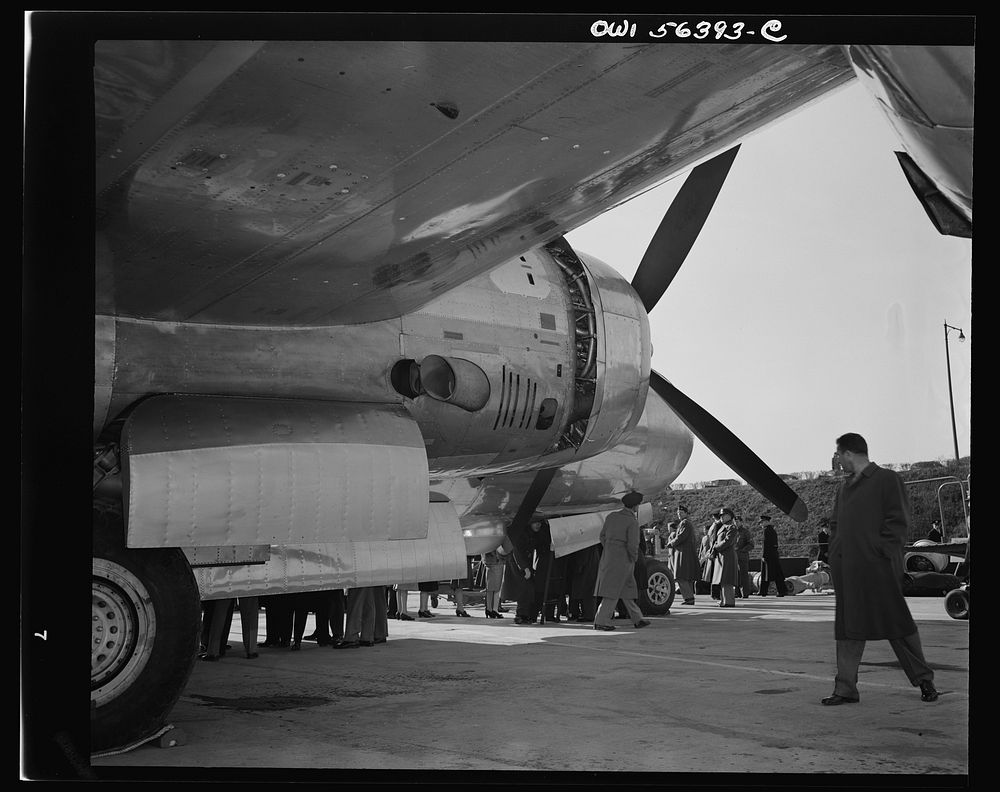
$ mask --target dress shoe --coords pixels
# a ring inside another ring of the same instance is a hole
[[[508,613],[509,609],[504,607],[501,605],[502,606],[498,606],[497,611],[499,613]]]
[[[456,616],[463,617],[470,617],[470,615],[464,610],[456,610]]]
[[[376,644],[381,643],[386,643],[387,641],[386,637],[381,639],[377,639],[373,642]]]
[[[681,603],[683,605],[696,605],[695,600],[686,600]]]
[[[327,638],[320,637],[316,641],[319,646],[324,646],[329,645],[332,641],[332,639],[327,637]]]
[[[939,694],[935,687],[931,681],[920,681],[921,700],[925,702],[930,702],[934,701],[938,698]]]
[[[646,620],[641,620],[633,626],[637,629],[643,628],[648,626],[652,623]]]
[[[503,619],[504,617],[501,613],[497,611],[493,611],[493,618],[498,619]]]
[[[422,618],[430,618],[435,616],[435,614],[434,614],[429,611],[418,611],[418,616]]]
[[[336,642],[332,645],[334,649],[339,649],[356,648],[360,646],[360,641],[349,641],[341,640]]]
[[[221,657],[212,655],[205,654],[200,656],[199,660],[210,662],[218,662]]]
[[[821,702],[824,705],[836,705],[852,703],[859,703],[859,698],[850,698],[841,696],[837,694],[832,695],[822,699]]]
[[[246,653],[245,655],[246,659],[256,659],[260,656],[259,655],[256,651],[252,653]]]
[[[398,618],[401,620],[406,621],[414,621],[414,617],[407,613],[403,613],[405,614],[400,614]]]
[[[289,640],[279,639],[277,643],[277,647],[280,648],[288,648],[289,644]]]
[[[595,624],[593,629],[600,631],[614,631],[615,627],[611,625],[599,625]]]
[[[292,651],[300,651],[301,649],[301,643],[298,641],[296,641],[291,644],[290,649]]]
[[[277,645],[277,641],[272,639],[268,639],[258,645],[260,647],[269,648]]]
[[[361,640],[360,642],[359,640],[359,645],[365,647],[373,647],[374,645],[374,641],[369,641]]]

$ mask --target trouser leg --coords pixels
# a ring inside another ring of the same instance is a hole
[[[631,599],[624,599],[623,601],[627,612],[634,625],[643,620],[643,615],[640,608],[635,600]]]
[[[370,643],[374,643],[375,633],[376,609],[378,608],[376,587],[364,587],[362,597],[362,624],[360,634],[360,640]]]
[[[335,641],[344,637],[344,629],[346,606],[346,598],[343,589],[338,589],[333,592],[332,603],[330,609],[330,618],[331,640]]]
[[[365,588],[353,588],[348,590],[346,608],[347,613],[344,639],[352,643],[360,640],[362,628],[364,607],[366,596]]]
[[[835,680],[834,694],[847,698],[859,698],[857,686],[858,670],[866,643],[864,640],[845,639],[836,641],[837,672]]]
[[[259,625],[258,618],[259,610],[257,597],[238,597],[238,604],[241,620],[241,629],[245,653],[250,654],[257,652],[257,640]]]
[[[691,580],[679,580],[678,584],[683,601],[688,602],[694,601],[695,597],[695,592]]]
[[[598,606],[594,621],[597,626],[608,626],[611,622],[617,606],[617,598],[613,597],[602,597]]]
[[[211,602],[211,616],[206,654],[217,657],[223,654],[226,637],[224,633],[227,610],[232,601],[228,599],[219,599]]]
[[[934,675],[933,671],[925,661],[918,631],[898,639],[890,639],[890,644],[908,679],[912,685],[917,686],[923,681],[933,681]]]
[[[734,605],[735,603],[735,588],[733,585],[725,584],[720,586],[720,604],[725,606]]]
[[[375,586],[373,598],[375,602],[374,617],[374,642],[381,642],[387,640],[388,630],[388,613],[385,606],[387,594],[384,586]],[[393,596],[395,602],[394,592],[391,592]]]

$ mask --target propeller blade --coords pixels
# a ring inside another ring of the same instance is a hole
[[[538,470],[530,486],[515,515],[508,532],[509,536],[516,536],[527,527],[531,520],[533,514],[548,488],[558,469],[557,467]]]
[[[791,488],[725,426],[656,372],[650,371],[650,386],[671,408],[697,437],[716,455],[780,510],[798,522],[802,522],[808,517],[808,510],[805,504]]]
[[[698,236],[714,204],[739,149],[739,144],[693,169],[668,209],[644,254],[632,282],[632,286],[644,304],[647,313],[651,311],[679,270]]]

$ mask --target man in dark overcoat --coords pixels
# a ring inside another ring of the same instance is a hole
[[[534,624],[537,618],[534,559],[536,546],[540,540],[538,533],[541,526],[541,521],[534,521],[531,526],[510,534],[510,526],[500,549],[507,565],[504,576],[501,598],[505,600],[515,600],[516,604],[514,624]]]
[[[751,593],[750,572],[750,552],[754,546],[754,541],[750,529],[745,526],[738,516],[736,520],[737,536],[735,548],[738,566],[738,579],[736,593],[736,598],[749,598]]]
[[[904,574],[903,549],[909,531],[910,507],[907,493],[900,475],[870,462],[866,440],[858,434],[849,433],[837,438],[835,460],[848,475],[837,493],[831,519],[830,565],[835,594],[835,628],[837,671],[833,695],[821,700],[826,706],[858,702],[858,669],[866,641],[887,639],[911,684],[920,687],[922,701],[933,701],[939,696],[933,684],[933,672],[924,659],[918,631],[904,598],[902,584]]]
[[[643,619],[641,611],[637,603],[638,591],[634,572],[639,553],[639,525],[633,510],[642,502],[642,494],[630,491],[622,499],[623,508],[606,516],[600,536],[602,552],[594,594],[602,598],[595,617],[594,629],[608,631],[616,629],[610,623],[619,600],[623,601],[629,616],[636,628],[646,627],[651,623]]]
[[[569,601],[570,619],[583,623],[593,623],[596,611],[596,600],[594,594],[600,557],[600,551],[597,544],[577,551],[567,556],[567,572],[569,583]]]
[[[738,579],[738,562],[736,552],[737,529],[734,520],[734,510],[724,506],[715,516],[720,520],[720,525],[716,532],[716,537],[711,552],[715,561],[713,569],[713,576],[712,583],[719,586],[720,596],[719,607],[735,607],[734,597],[736,584]]]
[[[780,562],[780,554],[777,534],[773,526],[770,522],[770,515],[764,515],[760,516],[760,523],[763,527],[762,559],[759,596],[767,596],[770,582],[775,582],[777,596],[783,597],[786,593],[785,577]]]
[[[695,605],[695,583],[698,579],[701,572],[698,555],[698,548],[695,542],[695,530],[688,517],[688,509],[680,503],[677,508],[678,521],[676,525],[676,533],[666,543],[673,553],[673,561],[674,575],[680,590],[683,605]]]

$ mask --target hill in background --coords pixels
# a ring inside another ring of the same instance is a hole
[[[665,524],[676,519],[675,509],[679,502],[687,506],[692,523],[702,532],[711,524],[711,514],[723,506],[731,507],[755,533],[754,558],[760,555],[761,537],[756,528],[760,514],[769,514],[778,534],[782,555],[814,558],[817,550],[816,540],[820,518],[829,515],[841,479],[825,471],[782,476],[807,506],[810,515],[804,523],[797,523],[782,513],[751,487],[732,480],[706,482],[696,485],[675,485],[652,498],[654,520]],[[904,465],[882,465],[898,472],[906,482],[911,504],[911,524],[908,542],[924,539],[933,519],[943,516],[945,540],[968,536],[962,497],[962,488],[956,479],[967,483],[971,468],[971,458],[967,457],[957,462],[921,462]]]

